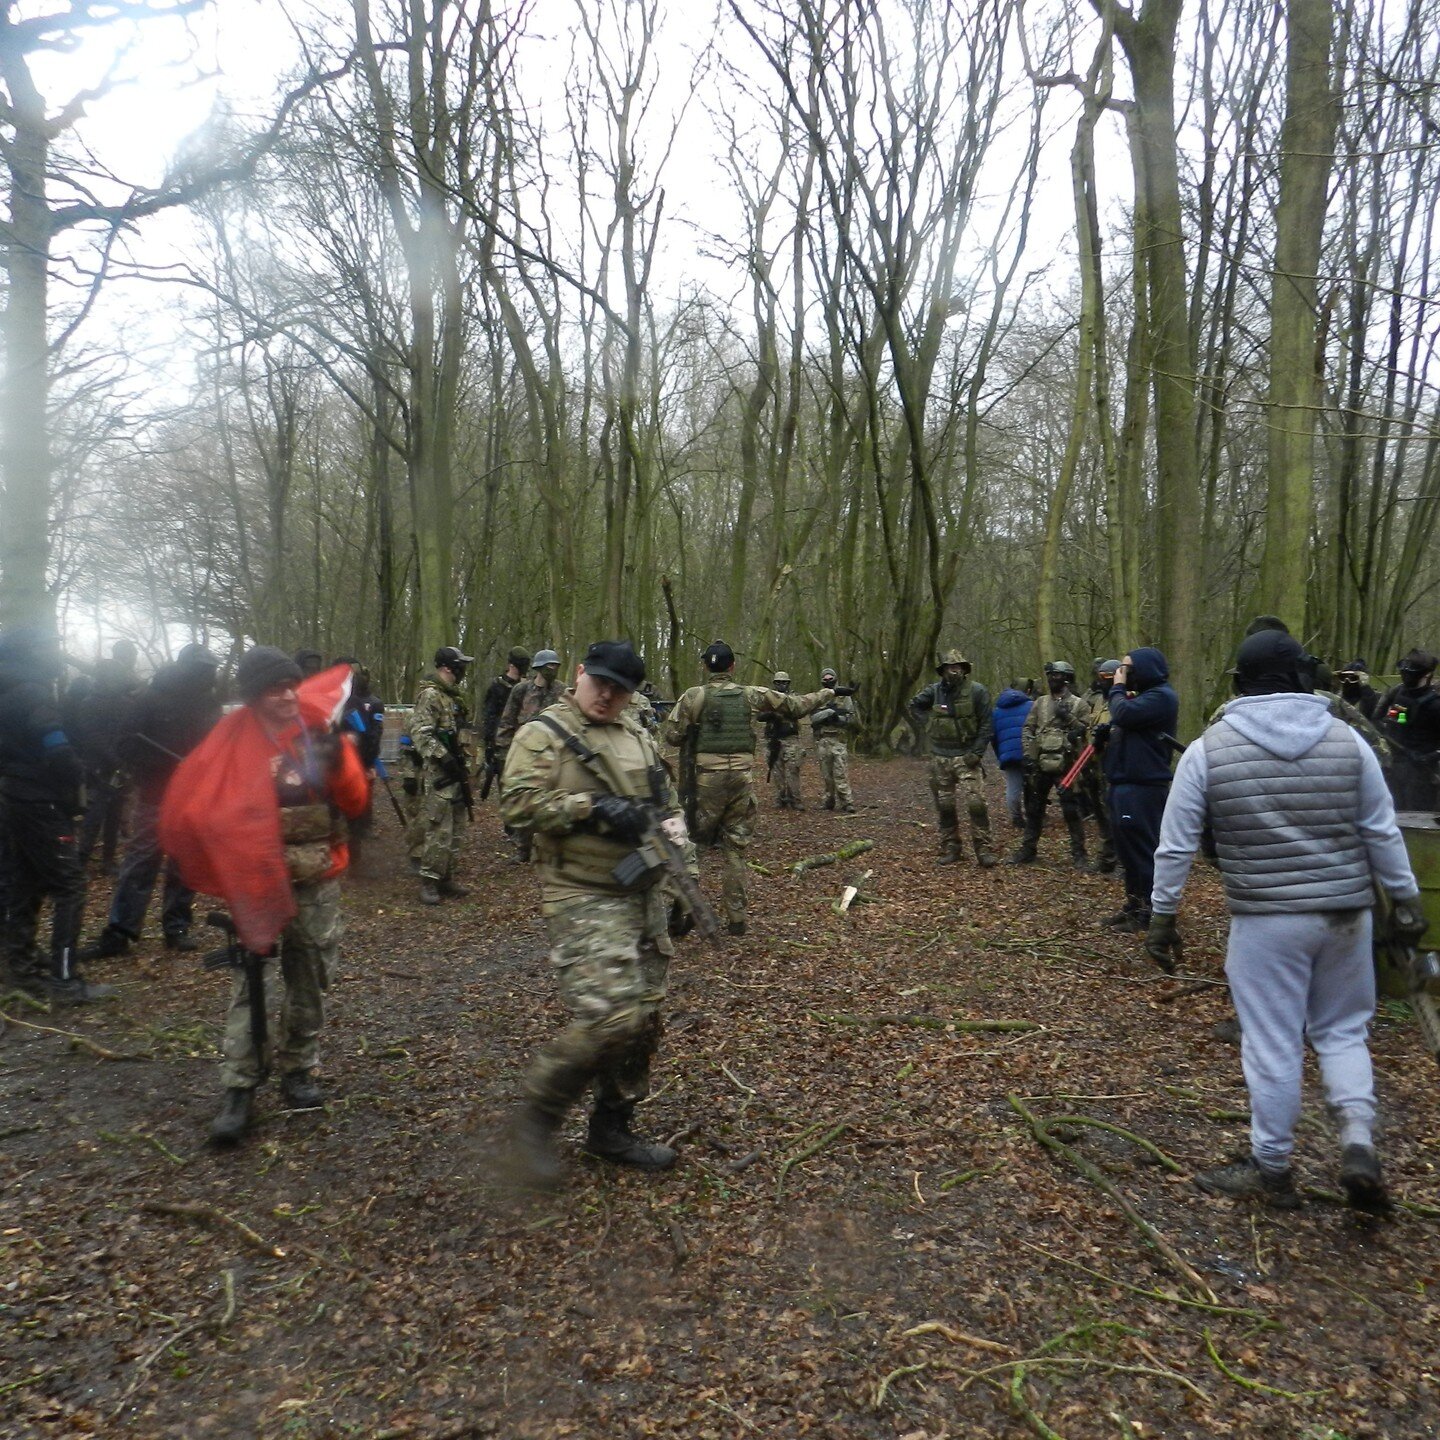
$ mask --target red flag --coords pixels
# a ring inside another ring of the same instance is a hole
[[[272,762],[298,730],[272,738],[248,704],[222,718],[195,750],[181,762],[166,789],[160,818],[159,841],[190,888],[225,899],[243,944],[255,953],[267,953],[297,911],[285,857]],[[351,687],[350,666],[340,665],[304,680],[297,688],[303,725],[325,731],[335,725]]]

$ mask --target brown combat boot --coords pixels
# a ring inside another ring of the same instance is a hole
[[[510,1131],[507,1171],[516,1184],[534,1189],[553,1190],[561,1184],[564,1172],[554,1141],[560,1118],[551,1114],[532,1102],[526,1102],[513,1116]]]
[[[422,904],[429,906],[438,906],[441,902],[441,894],[436,881],[426,878],[422,880],[419,899]]]
[[[963,857],[963,851],[957,834],[952,833],[942,836],[941,853],[936,864],[947,865],[959,863]]]
[[[972,838],[977,862],[981,869],[995,868],[999,860],[991,848],[988,835],[977,835]]]

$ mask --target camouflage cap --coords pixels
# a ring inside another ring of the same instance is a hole
[[[935,668],[939,671],[950,665],[958,665],[969,671],[971,667],[970,663],[958,648],[953,648],[941,654]]]

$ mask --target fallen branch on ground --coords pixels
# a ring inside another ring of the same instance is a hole
[[[1109,1178],[1092,1163],[1051,1133],[1044,1122],[1014,1094],[1007,1096],[1007,1103],[1025,1120],[1035,1139],[1047,1149],[1065,1159],[1086,1178],[1107,1194],[1150,1246],[1158,1253],[1209,1303],[1218,1303],[1216,1295],[1195,1270],[1151,1223],[1145,1219]]]
[[[1036,1022],[1021,1020],[963,1020],[950,1017],[913,1013],[881,1014],[866,1016],[837,1012],[807,1012],[807,1018],[824,1022],[870,1029],[896,1025],[959,1033],[1025,1033],[1042,1030],[1043,1026]]]
[[[878,1384],[872,1404],[873,1411],[881,1409],[891,1385],[898,1379],[921,1372],[929,1368],[931,1362],[927,1361],[912,1365],[897,1367],[882,1378]]]
[[[1013,1355],[1013,1348],[992,1340],[971,1335],[956,1329],[942,1322],[931,1321],[914,1326],[902,1332],[903,1337],[915,1337],[933,1334],[938,1335],[950,1342],[1003,1355]]]
[[[790,867],[793,875],[801,875],[812,869],[833,865],[852,859],[873,849],[874,842],[867,839],[850,842],[833,852],[803,859]]]
[[[222,1211],[210,1205],[154,1201],[144,1201],[139,1208],[144,1212],[189,1219],[230,1231],[252,1248],[272,1258],[284,1258],[286,1251],[267,1241],[247,1225]]]
[[[1253,1392],[1262,1393],[1289,1400],[1298,1400],[1316,1397],[1326,1392],[1316,1390],[1296,1392],[1273,1386],[1244,1377],[1229,1367],[1220,1355],[1215,1345],[1211,1332],[1207,1327],[1203,1333],[1207,1352],[1219,1371],[1227,1378],[1243,1388]]]
[[[873,870],[867,869],[856,881],[844,887],[836,912],[842,915],[846,914],[857,899],[865,899],[861,894],[861,887],[873,876]]]
[[[787,1159],[781,1164],[777,1178],[776,1197],[777,1201],[781,1198],[787,1174],[792,1167],[803,1162],[823,1150],[851,1128],[851,1122],[847,1119],[833,1126],[822,1134],[819,1138],[803,1149]]]
[[[1045,1122],[1046,1126],[1066,1125],[1095,1128],[1128,1140],[1148,1154],[1169,1173],[1181,1175],[1189,1172],[1148,1140],[1134,1132],[1116,1124],[1085,1115],[1067,1114],[1062,1116],[1048,1117]]]
[[[236,1308],[234,1270],[222,1271],[223,1298],[221,1315],[213,1319],[202,1319],[183,1326],[143,1358],[137,1366],[136,1373],[112,1412],[112,1420],[120,1415],[139,1386],[151,1365],[170,1348],[190,1334],[203,1330],[218,1334],[225,1330],[233,1319]]]
[[[146,1060],[149,1056],[114,1051],[79,1034],[21,1019],[0,1010],[0,1022],[12,1024],[43,1033],[59,1036],[68,1040],[73,1048],[81,1048],[104,1060],[116,1062],[129,1062]]]

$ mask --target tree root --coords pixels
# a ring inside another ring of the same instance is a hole
[[[938,1190],[943,1193],[967,1183],[973,1180],[994,1174],[1003,1169],[1008,1162],[1002,1162],[983,1167],[977,1167],[966,1170],[946,1180],[939,1185]]]
[[[1440,1219],[1440,1207],[1418,1202],[1392,1197],[1393,1208],[1427,1219]],[[1339,1192],[1319,1187],[1304,1186],[1301,1191],[1309,1198],[1348,1207],[1350,1203],[1347,1197]]]
[[[204,1330],[217,1335],[225,1330],[234,1318],[236,1307],[234,1271],[228,1269],[222,1272],[223,1298],[221,1315],[212,1319],[202,1319],[183,1326],[146,1355],[138,1364],[134,1376],[112,1411],[112,1419],[118,1418],[141,1383],[150,1367],[166,1351],[188,1335]]]
[[[1071,1147],[1051,1134],[1046,1125],[1017,1095],[1007,1095],[1007,1102],[1027,1123],[1035,1139],[1047,1149],[1069,1161],[1072,1166],[1109,1196],[1146,1242],[1171,1265],[1173,1269],[1209,1303],[1218,1303],[1216,1295],[1195,1270],[1154,1226],[1142,1216],[1107,1176]]]
[[[100,1130],[96,1133],[103,1139],[122,1144],[139,1143],[148,1144],[176,1166],[185,1166],[189,1161],[170,1150],[157,1136],[137,1131],[127,1134],[123,1134],[106,1130]]]
[[[887,1374],[879,1381],[871,1406],[872,1410],[881,1410],[887,1394],[891,1386],[896,1380],[924,1371],[930,1367],[931,1362],[925,1361],[916,1364],[898,1367]]]
[[[1272,1386],[1242,1376],[1228,1366],[1220,1355],[1215,1345],[1211,1332],[1208,1327],[1203,1332],[1206,1348],[1210,1358],[1221,1374],[1243,1388],[1253,1392],[1266,1394],[1292,1401],[1313,1398],[1326,1393],[1322,1391],[1295,1392]]]
[[[874,842],[867,839],[850,842],[833,852],[803,859],[790,867],[792,874],[798,876],[814,869],[832,865],[852,859],[873,849]]]
[[[826,1148],[851,1128],[851,1122],[847,1119],[829,1128],[819,1138],[783,1162],[780,1167],[777,1178],[776,1195],[777,1202],[782,1197],[785,1181],[790,1169],[815,1155]]]
[[[873,1029],[889,1026],[904,1026],[956,1033],[1025,1033],[1044,1030],[1040,1023],[1021,1020],[964,1020],[947,1017],[915,1013],[881,1014],[866,1016],[843,1013],[807,1012],[807,1018],[827,1023]]]
[[[21,1019],[0,1010],[0,1022],[12,1024],[43,1033],[59,1036],[68,1040],[72,1048],[81,1048],[104,1060],[115,1062],[135,1062],[147,1060],[150,1056],[113,1051],[83,1035]]]
[[[1138,1365],[1106,1360],[1099,1357],[1034,1355],[1021,1360],[1006,1362],[968,1373],[956,1390],[956,1394],[962,1394],[977,1381],[991,1382],[994,1375],[1020,1367],[1026,1369],[1096,1369],[1111,1373],[1142,1375],[1167,1380],[1180,1385],[1194,1394],[1208,1406],[1211,1402],[1209,1396],[1201,1387],[1182,1373],[1162,1365]]]
[[[230,1231],[250,1247],[271,1258],[284,1258],[286,1253],[283,1249],[270,1243],[247,1225],[222,1211],[210,1205],[154,1201],[145,1201],[138,1207],[143,1212],[189,1219]]]

